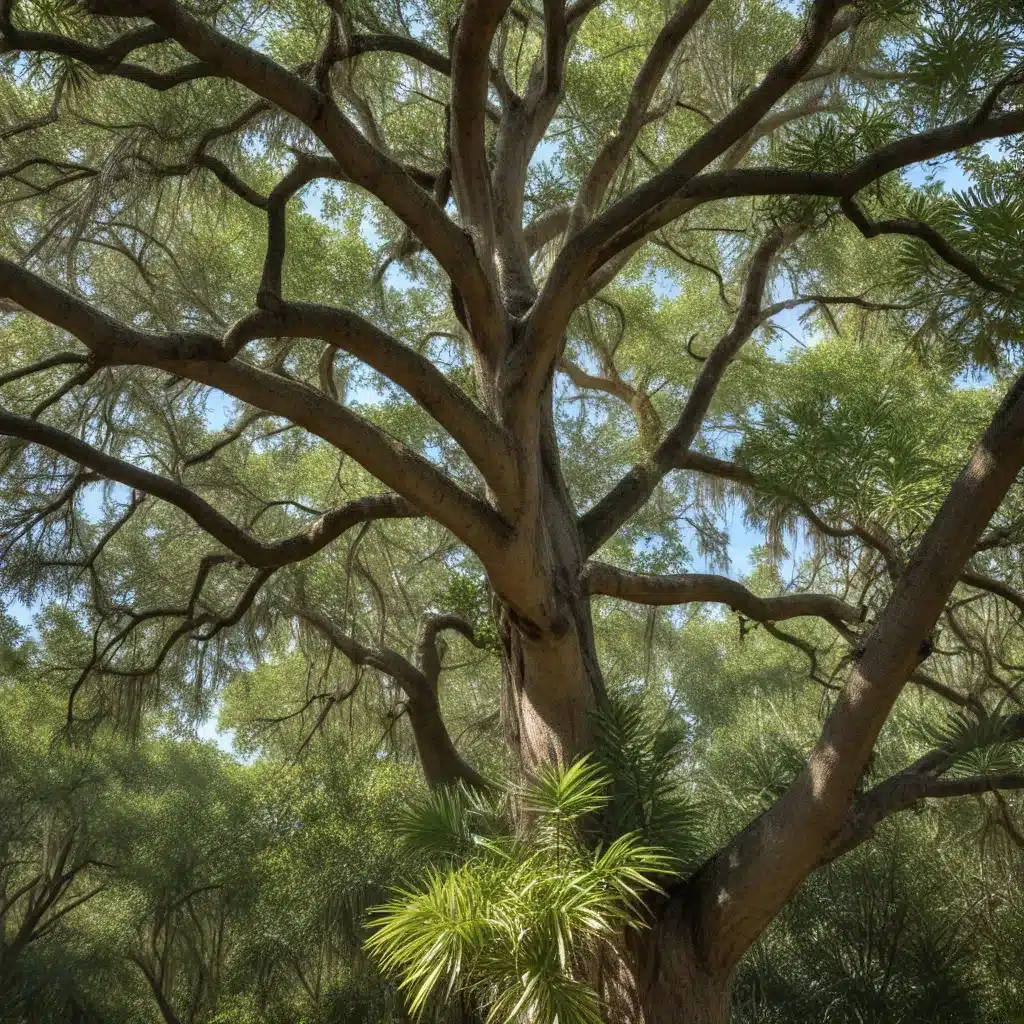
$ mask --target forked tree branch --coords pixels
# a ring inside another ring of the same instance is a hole
[[[476,406],[429,361],[411,348],[351,311],[310,303],[279,301],[269,308],[255,312],[237,322],[226,339],[227,351],[233,354],[254,338],[273,337],[319,339],[356,357],[408,392],[452,437],[466,452],[501,500],[514,501],[516,490],[514,448],[504,431]]]
[[[682,189],[686,183],[746,135],[800,79],[830,40],[857,19],[836,18],[846,0],[814,0],[797,44],[770,70],[761,83],[666,168],[570,237],[559,255],[530,315],[530,325],[521,354],[524,395],[533,396],[539,394],[561,343],[561,336],[590,276],[613,257],[669,221],[631,231],[632,225]]]
[[[437,631],[454,627],[472,640],[472,629],[458,617],[425,617],[418,644],[422,659],[427,651],[424,663],[418,666],[390,648],[372,648],[357,641],[327,617],[302,605],[292,605],[288,610],[317,630],[353,664],[370,667],[393,679],[405,692],[407,709],[424,775],[431,788],[462,782],[476,789],[487,789],[487,783],[458,753],[444,723],[438,702],[436,669],[440,673],[440,659],[436,646]]]
[[[979,796],[1006,790],[1024,790],[1024,775],[1003,774],[952,778],[897,776],[881,784],[856,801],[842,830],[823,855],[822,864],[827,863],[838,858],[871,838],[880,822],[895,814],[916,808],[923,800],[969,796]]]
[[[164,91],[189,82],[215,75],[214,70],[202,61],[188,64],[167,72],[160,72],[141,65],[126,62],[126,58],[137,49],[165,42],[168,36],[160,27],[152,25],[118,37],[102,47],[90,45],[56,33],[21,30],[14,27],[12,23],[0,20],[0,52],[53,53],[79,61],[100,75],[117,77],[136,82],[158,91]]]
[[[438,638],[440,633],[447,630],[458,632],[474,646],[479,646],[472,624],[460,616],[449,613],[426,612],[421,618],[421,624],[416,643],[417,663],[429,686],[436,692],[441,669],[441,651],[438,645]]]
[[[649,107],[674,57],[690,32],[710,5],[711,0],[685,0],[669,18],[654,41],[634,82],[617,132],[603,145],[581,184],[568,225],[570,234],[579,231],[591,218],[601,203],[616,172],[629,152],[646,122]]]
[[[373,194],[409,228],[438,261],[460,293],[479,345],[486,348],[490,332],[500,318],[485,272],[469,239],[401,165],[371,144],[329,96],[263,54],[229,38],[185,10],[173,0],[91,0],[92,12],[127,18],[148,17],[170,37],[220,77],[233,80],[297,119],[317,136],[353,183]],[[486,59],[482,101],[486,101]]]
[[[1009,774],[963,777],[942,777],[964,752],[945,746],[929,753],[907,768],[875,786],[853,802],[841,829],[830,842],[822,858],[822,864],[833,860],[871,838],[877,826],[891,815],[914,808],[924,799],[977,795],[1008,789],[1024,789],[1024,775]],[[985,745],[1020,742],[1024,737],[1024,714],[1010,716],[991,735]]]
[[[511,0],[467,0],[461,11],[452,47],[450,137],[454,189],[463,220],[485,253],[495,238],[490,178],[485,139],[487,96],[490,79],[490,53],[492,41]]]
[[[534,358],[533,372],[542,374],[549,349],[557,346],[558,336],[584,292],[587,280],[594,271],[673,221],[705,203],[727,199],[773,195],[816,196],[844,200],[887,174],[987,140],[1024,133],[1024,109],[983,118],[969,117],[950,125],[906,137],[883,147],[841,172],[802,171],[783,168],[742,168],[685,175],[672,165],[607,210],[565,244],[530,315],[536,318],[536,337],[529,351]],[[909,222],[913,230],[903,231],[931,244],[935,240],[940,257],[951,256],[958,270],[970,266],[972,279],[1006,290],[919,222]]]
[[[336,160],[301,154],[292,168],[273,189],[267,198],[265,206],[268,219],[268,238],[263,271],[256,298],[257,305],[263,309],[272,309],[282,301],[282,275],[286,249],[286,216],[288,202],[305,186],[318,179],[349,180]]]
[[[838,201],[853,196],[886,175],[917,163],[928,161],[975,144],[1024,132],[1024,109],[982,118],[969,117],[950,125],[908,136],[880,148],[843,171],[829,172],[772,167],[738,168],[697,174],[685,181],[665,182],[655,190],[653,184],[662,177],[656,176],[617,206],[629,202],[650,185],[657,194],[647,206],[636,200],[636,209],[626,212],[611,225],[606,237],[590,239],[594,243],[586,248],[581,240],[573,243],[583,253],[592,253],[591,264],[598,265],[610,259],[618,252],[705,203],[734,198],[783,195],[831,198]],[[596,230],[600,222],[617,207],[612,207],[579,237]]]
[[[159,978],[140,956],[131,955],[130,959],[142,972],[149,986],[165,1024],[182,1024],[181,1020],[176,1014]]]
[[[921,221],[903,218],[899,219],[870,220],[852,197],[840,200],[841,208],[846,216],[858,229],[864,237],[870,239],[886,234],[895,234],[918,239],[926,244],[945,262],[966,276],[984,290],[1006,295],[1010,290],[1007,286],[985,274],[978,266],[959,252],[931,226]]]
[[[446,77],[451,75],[451,61],[450,57],[411,37],[388,33],[352,33],[346,40],[344,58],[351,58],[362,54],[378,52],[393,53],[405,56]]]

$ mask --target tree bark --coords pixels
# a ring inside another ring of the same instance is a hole
[[[565,601],[565,615],[554,630],[538,631],[529,623],[525,623],[507,605],[500,610],[499,622],[502,644],[502,714],[506,740],[521,768],[526,771],[545,763],[567,764],[589,749],[592,727],[590,718],[603,692],[586,602],[570,596]]]
[[[672,900],[661,907],[650,930],[638,933],[635,940],[634,972],[638,989],[638,1001],[643,1024],[728,1024],[732,974],[713,971],[707,963],[696,918],[686,901]]]
[[[693,915],[683,903],[665,901],[653,913],[650,928],[628,934],[625,943],[625,956],[609,950],[601,957],[597,986],[605,1005],[605,1016],[609,1024],[724,1024],[728,1023],[732,980],[731,974],[716,973],[708,967],[701,951],[700,934]]]
[[[523,771],[545,763],[568,763],[591,748],[592,714],[604,696],[604,685],[594,639],[588,596],[581,581],[584,560],[575,511],[560,468],[550,405],[546,404],[538,439],[540,449],[535,521],[528,526],[535,547],[534,560],[544,578],[542,587],[548,611],[542,625],[517,611],[510,603],[502,601],[498,618],[502,645],[503,700],[502,713],[506,739]]]

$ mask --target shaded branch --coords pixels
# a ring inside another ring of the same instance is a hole
[[[978,795],[1005,789],[1024,789],[1024,775],[1003,775],[949,778],[941,777],[964,752],[947,745],[930,752],[902,771],[879,784],[854,801],[840,830],[825,850],[821,863],[826,863],[844,854],[871,837],[878,824],[893,814],[913,808],[925,799]],[[984,746],[1000,743],[1014,743],[1024,739],[1024,714],[1007,717],[986,739]]]
[[[569,207],[552,207],[537,216],[524,228],[524,239],[528,253],[532,255],[545,245],[552,241],[565,231],[568,225],[571,211]]]
[[[28,366],[12,370],[0,376],[0,387],[27,376],[42,372],[53,367],[63,365],[76,365],[86,363],[88,357],[78,353],[65,352],[56,354],[38,361]]]
[[[393,650],[384,647],[374,648],[362,644],[327,617],[302,605],[291,605],[288,610],[316,629],[338,650],[355,665],[370,667],[395,680],[407,696],[406,706],[425,779],[432,788],[462,782],[476,789],[487,789],[487,782],[458,754],[441,716],[436,687],[436,677],[432,680],[424,671]],[[427,617],[421,630],[422,642],[434,647],[437,629],[462,627],[455,625],[456,616]]]
[[[858,229],[864,237],[870,239],[886,234],[897,234],[915,238],[925,243],[945,262],[966,276],[982,289],[1008,295],[1010,288],[986,275],[977,265],[955,249],[938,231],[922,221],[907,219],[870,220],[852,198],[842,198],[839,203],[846,216]]]
[[[997,595],[1012,604],[1020,611],[1024,612],[1024,595],[1002,581],[994,579],[972,569],[968,569],[960,575],[960,581],[972,587]]]
[[[454,192],[464,222],[479,245],[490,247],[494,236],[494,223],[485,133],[487,100],[490,77],[489,55],[495,34],[511,0],[468,0],[463,5],[452,44],[450,127],[451,166]]]
[[[118,77],[139,83],[160,92],[216,73],[206,62],[188,64],[167,72],[159,72],[141,65],[126,62],[126,58],[135,50],[167,41],[168,36],[160,27],[152,25],[114,39],[104,47],[93,46],[56,33],[28,31],[15,28],[11,21],[0,21],[0,52],[20,52],[51,53],[77,60],[101,75]]]
[[[376,52],[388,52],[406,56],[434,71],[445,76],[451,76],[451,60],[448,56],[437,51],[422,42],[411,37],[387,33],[357,34],[348,35],[342,59],[355,57],[361,54]]]
[[[450,630],[458,632],[474,646],[480,646],[471,623],[458,615],[431,612],[422,615],[420,630],[416,643],[418,665],[428,684],[436,693],[441,667],[441,654],[438,643],[438,636],[441,631]]]

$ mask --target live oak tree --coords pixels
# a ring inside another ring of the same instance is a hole
[[[107,716],[138,717],[150,684],[176,679],[197,687],[258,655],[271,632],[293,622],[356,666],[350,683],[319,696],[325,717],[372,671],[400,693],[428,783],[487,785],[447,728],[438,696],[446,630],[498,653],[502,677],[500,715],[510,756],[525,771],[587,753],[606,693],[591,607],[600,596],[651,607],[719,602],[801,650],[834,700],[802,768],[762,812],[653,906],[654,922],[603,982],[610,1020],[724,1021],[737,961],[817,867],[862,843],[882,819],[925,800],[1021,788],[1016,772],[948,776],[957,754],[949,740],[862,792],[877,737],[908,682],[989,725],[971,734],[980,749],[1024,736],[1010,674],[1024,600],[1014,581],[1024,443],[1024,378],[1013,379],[1020,328],[1022,14],[1014,3],[687,1],[673,8],[593,3],[284,4],[5,0],[0,6],[3,71],[1,298],[4,304],[4,588],[25,598],[46,587],[75,601],[89,623],[66,716],[72,733]],[[790,593],[757,593],[722,575],[637,570],[679,568],[679,522],[689,516],[707,550],[722,547],[709,511],[724,487],[739,490],[774,542],[799,520],[852,568]],[[334,559],[344,533],[422,517],[464,607],[492,603],[493,637],[453,607],[426,606],[405,654],[352,624],[383,592],[359,565],[357,543]],[[779,378],[761,347],[787,311],[863,344],[877,367],[889,351],[911,348],[940,375],[900,391],[905,359],[847,403],[815,382]],[[929,444],[971,428],[974,446],[959,474],[919,473],[931,457],[906,409],[930,396]],[[977,188],[953,197],[909,170],[956,152]],[[1002,401],[965,403],[948,382],[979,365],[994,375]],[[941,658],[979,664],[985,685],[931,667]],[[810,640],[776,625],[803,616],[822,621]],[[368,386],[390,396],[370,409]]]

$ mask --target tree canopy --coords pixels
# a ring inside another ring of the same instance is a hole
[[[26,985],[64,971],[73,1013],[94,1013],[75,966],[101,954],[165,1020],[213,1021],[224,1006],[261,1014],[404,1014],[393,979],[363,984],[365,910],[402,886],[373,955],[419,982],[429,1013],[711,1024],[727,1019],[818,1019],[845,1001],[863,1021],[942,1013],[1020,1013],[1011,965],[997,956],[1020,926],[1009,882],[1019,850],[1024,504],[1022,331],[1024,12],[1005,0],[685,0],[681,3],[350,0],[0,0],[0,591],[35,617],[33,634],[8,643],[3,762],[10,821],[3,872],[4,971]],[[432,940],[398,927],[441,894],[463,908],[444,926],[465,937],[479,905],[507,924],[451,958],[412,963]],[[412,805],[485,845],[465,857],[397,842],[386,822]],[[530,900],[542,878],[593,894],[603,909],[551,930]],[[233,733],[238,762],[193,741],[214,716]],[[970,949],[953,923],[973,899],[989,902]],[[926,881],[912,867],[925,841],[946,851]],[[859,952],[818,948],[822,918]],[[539,883],[499,897],[487,886],[502,874]],[[894,919],[914,938],[865,939]],[[942,989],[926,984],[928,956],[943,963]],[[553,840],[544,815],[574,819]]]

